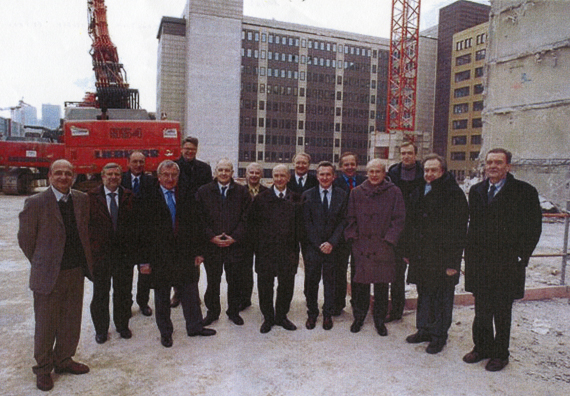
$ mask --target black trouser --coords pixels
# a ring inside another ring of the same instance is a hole
[[[186,327],[187,333],[195,333],[201,331],[203,327],[202,322],[203,317],[201,311],[198,284],[197,282],[188,282],[188,283],[176,285],[183,312],[186,323]],[[170,337],[173,331],[173,326],[170,315],[171,314],[170,299],[171,287],[167,286],[162,286],[155,289],[154,295],[155,297],[155,312],[156,322],[161,336]]]
[[[133,277],[133,266],[122,263],[107,262],[96,266],[93,275],[93,296],[90,307],[91,314],[95,329],[96,334],[106,335],[108,331],[110,323],[109,302],[110,298],[109,295],[112,281],[113,293],[113,321],[118,332],[128,329],[128,324],[131,317],[132,296],[131,292]]]
[[[421,285],[417,285],[418,296],[416,318],[416,325],[419,332],[423,334],[431,336],[432,340],[445,344],[452,321],[452,316],[455,284],[445,284],[436,286]]]
[[[507,359],[509,356],[509,348],[511,324],[513,298],[507,293],[502,292],[502,290],[491,290],[482,290],[475,294],[475,316],[473,324],[473,341],[475,345],[475,351],[479,352],[492,358]]]
[[[139,269],[138,273],[137,288],[136,301],[139,307],[143,307],[148,306],[150,296],[151,276],[150,274],[142,274]]]
[[[355,320],[364,321],[370,306],[370,284],[365,284],[353,282],[352,290],[353,304],[353,314]],[[373,315],[375,323],[383,323],[387,313],[388,299],[388,283],[373,283],[374,295],[374,300]]]
[[[354,286],[353,279],[355,271],[354,266],[354,261],[351,256],[350,249],[347,249],[345,253],[341,254],[337,264],[335,276],[335,286],[334,309],[339,311],[343,309],[346,305],[347,285],[347,272],[350,259],[351,277],[351,289],[352,291]],[[353,299],[351,299],[351,304],[353,303]]]
[[[319,315],[318,302],[318,296],[319,284],[322,276],[324,292],[323,317],[331,317],[334,309],[335,285],[335,264],[333,260],[324,261],[319,260],[315,262],[305,261],[305,273],[304,292],[306,299],[308,316],[315,318]]]
[[[227,293],[227,299],[228,307],[226,312],[230,317],[239,313],[240,297],[240,293],[239,289],[241,273],[241,266],[239,262],[229,263],[207,258],[204,263],[207,279],[207,287],[204,297],[204,301],[209,314],[215,317],[219,317],[221,311],[220,294],[220,287],[223,271],[225,268],[226,276],[226,280],[228,284]]]
[[[253,291],[254,283],[254,275],[253,271],[254,261],[254,255],[253,250],[248,250],[244,255],[244,259],[241,265],[241,282],[239,286],[240,300],[240,304],[249,305],[251,304],[251,299]]]
[[[405,276],[407,264],[399,255],[396,258],[396,267],[395,280],[390,285],[390,290],[391,304],[390,315],[395,318],[400,318],[402,317],[405,305]]]
[[[277,321],[278,322],[284,319],[289,311],[294,292],[295,273],[291,272],[284,272],[277,276],[278,281],[277,294],[275,305],[273,304],[274,292],[274,286],[275,276],[270,273],[258,273],[258,291],[260,308],[265,320],[271,322]]]

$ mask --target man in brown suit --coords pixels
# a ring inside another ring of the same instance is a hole
[[[34,354],[37,364],[32,368],[37,377],[37,387],[46,392],[54,387],[50,372],[55,368],[56,373],[83,374],[89,372],[88,366],[71,360],[79,342],[84,289],[84,276],[91,278],[92,260],[88,233],[89,203],[87,195],[71,189],[74,178],[73,166],[67,160],[57,160],[52,164],[48,175],[51,186],[43,192],[27,199],[19,216],[20,222],[18,234],[19,245],[31,264],[30,285],[34,298],[35,325]]]

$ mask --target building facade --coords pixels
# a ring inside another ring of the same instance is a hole
[[[42,126],[51,129],[55,129],[60,126],[61,112],[61,106],[57,105],[47,104],[42,104],[42,117],[41,122]]]

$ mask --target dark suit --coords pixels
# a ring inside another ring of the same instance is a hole
[[[89,202],[86,194],[72,189],[67,203],[58,203],[51,187],[43,192],[26,199],[23,209],[19,216],[20,224],[18,234],[19,245],[31,264],[30,281],[29,285],[34,295],[35,329],[34,344],[34,354],[37,364],[33,369],[35,374],[49,374],[54,367],[63,367],[75,353],[79,341],[83,300],[84,275],[91,278],[92,258],[88,232]]]
[[[467,291],[472,292],[475,298],[475,317],[473,325],[473,339],[475,346],[474,351],[493,358],[507,359],[509,355],[509,345],[512,307],[513,299],[524,298],[525,270],[531,255],[539,240],[542,228],[542,217],[538,194],[535,188],[525,182],[516,179],[508,172],[505,183],[488,204],[487,197],[489,186],[489,179],[477,184],[470,189],[469,198],[470,221],[465,252],[465,287]]]
[[[153,194],[157,184],[157,181],[154,177],[143,172],[139,177],[139,192],[134,194],[134,204],[136,212],[135,217],[143,217],[146,215],[141,212],[141,203],[148,195]],[[140,308],[148,306],[150,290],[150,275],[146,274],[141,274],[139,271],[138,275],[136,301]],[[121,185],[126,189],[133,190],[132,177],[130,170],[123,174]],[[136,229],[140,232],[144,232],[140,224]],[[138,239],[139,235],[132,236]],[[142,219],[138,219],[138,221],[142,221]],[[135,259],[135,264],[138,264]]]
[[[152,284],[155,289],[155,299],[156,321],[162,337],[172,337],[173,327],[170,317],[170,295],[171,287],[175,286],[179,291],[188,334],[202,331],[202,315],[198,290],[198,285],[200,270],[194,264],[195,256],[201,255],[202,243],[197,227],[197,220],[195,210],[195,200],[176,187],[176,207],[175,224],[173,225],[171,215],[161,188],[157,186],[152,194],[143,200],[144,211],[147,215],[145,219],[145,232],[143,236],[144,257],[140,263],[150,263]]]
[[[93,296],[90,308],[96,334],[107,336],[110,321],[109,306],[109,294],[112,281],[113,287],[113,319],[116,329],[120,332],[128,329],[128,325],[131,314],[132,298],[131,294],[133,273],[132,251],[137,248],[135,236],[136,226],[134,222],[133,197],[132,192],[120,186],[117,190],[119,203],[117,225],[115,230],[111,218],[103,185],[89,191],[90,209],[89,234],[94,260],[93,278],[94,276]]]
[[[288,189],[284,197],[280,199],[275,194],[273,187],[256,196],[252,204],[250,224],[252,228],[255,256],[255,269],[258,276],[258,287],[260,307],[265,320],[270,323],[279,322],[285,318],[289,310],[294,290],[294,280],[298,264],[298,248],[300,240],[302,215],[300,204],[300,196]],[[278,277],[277,299],[274,307],[273,300],[274,278]]]
[[[231,317],[239,313],[241,276],[243,272],[240,268],[245,257],[246,249],[246,230],[247,214],[251,201],[250,195],[246,187],[235,183],[232,179],[228,185],[225,197],[222,197],[219,185],[216,180],[199,188],[196,195],[199,223],[206,242],[204,254],[207,279],[207,289],[205,293],[204,300],[210,316],[219,317],[221,311],[220,296],[220,284],[223,271],[225,269],[228,286],[228,309],[226,313]],[[219,247],[209,241],[214,237],[223,233],[231,237],[237,242],[227,247]]]
[[[302,188],[298,185],[295,173],[293,172],[289,181],[287,185],[287,189],[300,195],[309,189],[315,187],[319,185],[317,178],[312,173],[307,173],[304,177],[304,182]]]
[[[319,312],[317,300],[319,284],[322,275],[324,291],[323,317],[331,317],[334,309],[335,287],[335,279],[336,269],[339,265],[339,260],[343,257],[342,252],[338,248],[343,240],[347,200],[347,193],[342,189],[335,187],[330,187],[331,193],[328,210],[324,209],[319,187],[315,187],[303,193],[303,219],[305,230],[305,237],[303,243],[305,274],[305,287],[304,292],[307,300],[308,316],[314,318],[318,316]],[[320,249],[321,244],[327,242],[334,246],[331,254],[323,254]]]
[[[207,184],[213,180],[211,166],[206,163],[197,159],[190,161],[185,160],[182,156],[179,159],[175,161],[179,166],[180,170],[180,177],[178,185],[180,188],[193,197],[200,187]]]

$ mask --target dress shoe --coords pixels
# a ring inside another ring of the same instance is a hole
[[[402,317],[402,315],[390,314],[388,314],[384,320],[384,323],[389,323],[393,321],[400,320]]]
[[[388,335],[388,332],[386,327],[384,323],[383,322],[381,323],[377,322],[379,323],[375,323],[375,327],[377,331],[378,334],[383,337]]]
[[[326,330],[331,330],[333,326],[333,323],[332,318],[327,316],[328,317],[324,317],[323,322],[323,329]]]
[[[229,319],[235,324],[239,326],[240,326],[244,325],[244,321],[242,317],[238,314],[233,315],[229,316]]]
[[[209,312],[203,320],[202,319],[202,324],[203,326],[207,326],[211,324],[215,321],[219,319],[219,316],[216,316],[210,313]]]
[[[147,304],[146,306],[140,307],[141,313],[145,316],[151,316],[153,311],[152,310]]]
[[[406,338],[406,342],[414,344],[430,341],[431,341],[431,336],[427,335],[429,334],[423,333],[419,331],[411,335]]]
[[[353,333],[358,333],[361,329],[363,325],[363,321],[359,320],[354,320],[350,328],[350,331]]]
[[[173,343],[172,337],[170,336],[161,336],[161,343],[164,347],[168,348],[172,347]]]
[[[96,335],[95,339],[98,344],[102,344],[106,342],[108,338],[107,334],[96,334]]]
[[[121,337],[121,338],[128,339],[132,338],[132,334],[131,330],[127,328],[128,329],[120,330],[119,333]]]
[[[260,331],[263,334],[265,334],[271,331],[272,327],[274,324],[273,322],[266,320],[261,324]]]
[[[37,376],[37,380],[36,382],[37,388],[43,391],[48,391],[52,389],[54,385],[53,380],[50,373],[46,374],[38,374]]]
[[[252,305],[251,301],[245,301],[240,304],[239,309],[240,312],[244,310]]]
[[[55,373],[60,374],[64,373],[68,373],[77,375],[84,374],[88,373],[90,370],[88,366],[84,364],[69,359],[69,361],[65,366],[59,367],[55,367]]]
[[[297,329],[296,325],[291,322],[287,317],[286,317],[279,321],[276,321],[275,324],[282,327],[287,330],[292,331],[296,330]]]
[[[482,353],[472,350],[472,351],[468,353],[463,357],[463,361],[470,364],[475,363],[476,363],[487,358],[488,358],[488,356]]]
[[[192,337],[197,336],[212,336],[216,334],[216,330],[203,327],[200,331],[199,331],[191,333],[188,333],[188,336]]]
[[[430,354],[436,354],[442,351],[445,345],[445,342],[437,341],[431,341],[426,349],[426,352]]]
[[[179,306],[180,304],[180,300],[177,294],[175,294],[171,299],[170,306],[171,308],[175,308]]]
[[[494,372],[502,370],[508,363],[510,361],[507,359],[493,358],[489,360],[490,361],[486,364],[485,369],[488,371]]]
[[[316,324],[316,318],[312,317],[309,317],[306,322],[306,328],[309,330],[311,330],[315,328]]]

